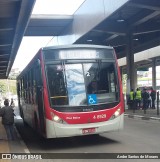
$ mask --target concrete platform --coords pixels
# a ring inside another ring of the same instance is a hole
[[[7,137],[6,132],[3,125],[2,126],[1,120],[1,116],[0,118],[0,153],[31,153],[28,150],[26,145],[25,144],[22,140],[18,132],[17,131],[16,126],[15,128],[16,136],[17,136],[16,140],[11,141],[7,140]]]
[[[160,121],[160,113],[158,116],[157,112],[157,109],[147,109],[146,112],[144,110],[140,109],[134,111],[134,110],[129,109],[125,109],[125,116],[127,116],[131,118],[139,118],[143,120],[153,120]]]
[[[0,118],[0,154],[3,153],[21,153],[23,154],[30,153],[27,147],[21,138],[15,126],[15,130],[17,135],[17,139],[13,141],[8,141],[7,139],[6,132],[1,122],[1,116]],[[125,116],[128,116],[130,118],[138,118],[144,120],[155,120],[160,121],[160,115],[157,115],[157,110],[155,109],[148,109],[146,112],[146,114],[144,114],[144,110],[135,110],[135,112],[132,111],[134,110],[125,109]],[[17,121],[20,117],[18,113],[18,109],[16,109],[15,112],[17,116],[16,117]],[[1,160],[0,158],[0,162],[3,161],[3,162],[6,160]]]
[[[1,122],[1,116],[0,119],[0,153],[9,153],[10,152],[9,147],[9,145],[7,139],[6,133],[4,128]]]

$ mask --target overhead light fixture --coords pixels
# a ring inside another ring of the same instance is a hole
[[[140,39],[136,38],[132,40],[137,41]]]
[[[92,40],[90,39],[88,40],[86,41],[88,42],[92,42]]]
[[[119,14],[117,15],[119,15],[116,21],[119,22],[124,22],[125,21],[123,17],[122,18],[122,13],[120,11]]]
[[[8,56],[10,54],[0,54],[0,57]]]
[[[7,63],[9,61],[0,61],[0,63]]]
[[[117,19],[117,22],[124,22],[126,20],[122,19]]]
[[[0,67],[1,67],[4,68],[2,67],[6,68],[8,66],[0,65]]]

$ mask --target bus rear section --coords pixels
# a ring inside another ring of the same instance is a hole
[[[34,103],[28,109],[23,98],[23,87],[22,89],[20,102],[23,101],[23,105],[21,105],[21,112],[23,112],[24,119],[33,129],[37,129],[40,134],[47,138],[53,138],[77,136],[92,134],[98,134],[106,132],[121,130],[123,128],[124,106],[121,83],[120,75],[115,54],[113,48],[104,46],[90,45],[70,45],[72,46],[50,47],[43,48],[41,52],[36,56],[30,65],[32,66],[33,71],[35,71],[36,75],[39,74],[39,77],[34,77],[33,83],[35,83],[32,96],[36,98]],[[26,68],[20,76],[18,82],[27,72]],[[39,73],[34,70],[35,66],[36,65],[36,69],[39,69]],[[38,60],[38,65],[34,64]],[[43,126],[43,130],[38,128]],[[40,101],[36,101],[38,97]]]

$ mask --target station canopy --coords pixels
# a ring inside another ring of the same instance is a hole
[[[84,35],[83,35],[77,40],[76,40],[75,44],[94,44],[112,46],[115,48],[117,55],[117,59],[122,58],[126,56],[126,46],[128,42],[128,35],[132,38],[133,49],[133,53],[135,53],[146,50],[150,48],[155,47],[160,45],[160,0],[130,0],[122,6],[103,21],[89,31]],[[65,28],[72,24],[74,16],[55,16],[51,15],[48,19],[44,16],[40,15],[39,16],[33,15],[29,21],[32,9],[34,5],[34,0],[1,0],[0,3],[0,78],[7,78],[14,61],[16,55],[23,36],[26,35],[30,35],[35,36],[41,33],[46,36],[59,36]],[[47,28],[43,34],[44,29],[43,27]],[[59,28],[57,27],[57,23],[61,27]]]
[[[6,79],[8,76],[12,66],[19,47],[26,28],[32,11],[33,5],[34,7],[35,0],[0,0],[0,79]]]

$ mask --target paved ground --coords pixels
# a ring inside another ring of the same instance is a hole
[[[25,144],[19,135],[18,133],[18,139],[15,141],[7,141],[7,139],[5,131],[3,125],[1,123],[1,117],[0,120],[0,153],[8,153],[12,152],[17,153],[27,153],[29,152]],[[148,120],[145,122],[160,122],[160,116],[158,115],[157,114],[157,110],[155,109],[148,109],[146,112],[146,114],[144,114],[144,111],[140,109],[141,110],[135,110],[135,112],[132,111],[134,110],[130,110],[126,108],[125,111],[125,115],[127,120],[129,120],[128,118],[126,117],[132,118],[134,119],[129,119],[132,120],[128,122],[130,123],[134,123],[135,124],[137,122],[133,122],[134,120],[137,121],[137,119],[139,119]],[[154,140],[154,133],[151,138]],[[5,160],[0,160],[0,162],[5,162]],[[134,127],[135,131],[137,129],[136,126]],[[18,113],[17,115],[17,119],[19,118]],[[114,137],[114,133],[113,136],[111,133],[111,137]],[[151,127],[152,124],[149,124],[151,125],[147,127]],[[17,113],[19,111],[15,110],[16,112]],[[147,148],[147,144],[146,142],[146,146]],[[131,138],[133,137],[128,137]],[[158,151],[159,153],[159,148]],[[117,136],[116,138],[118,138]],[[149,140],[151,140],[150,138]],[[110,147],[112,147],[111,145]],[[150,121],[151,120],[153,121]],[[142,127],[143,129],[143,126]],[[108,139],[108,136],[107,137]]]
[[[125,111],[125,115],[132,118],[140,118],[146,120],[156,120],[160,121],[160,107],[158,112],[157,110],[157,106],[156,109],[150,109],[150,108],[145,111],[141,109],[133,109],[135,110],[128,109],[128,108],[126,105]]]
[[[124,130],[117,132],[104,133],[99,136],[89,136],[75,137],[56,139],[49,139],[47,140],[43,139],[37,135],[28,127],[23,128],[20,119],[16,124],[19,131],[28,149],[31,153],[72,153],[70,154],[77,153],[92,153],[96,154],[97,158],[93,159],[83,160],[85,159],[76,159],[75,162],[80,161],[82,162],[87,161],[100,162],[104,161],[105,162],[109,160],[105,159],[97,159],[101,157],[101,155],[96,153],[133,153],[145,153],[147,154],[152,153],[154,154],[159,153],[160,147],[160,142],[159,138],[160,130],[160,122],[155,120],[141,120],[137,118],[132,119],[125,116],[124,123]],[[151,159],[150,161],[159,162],[159,159]],[[124,161],[129,162],[131,159],[122,160],[122,159],[118,161]],[[62,161],[63,160],[54,159],[54,162]],[[140,161],[148,161],[150,160],[145,159]],[[70,162],[71,160],[69,159],[65,162]],[[139,161],[135,159],[131,161]],[[112,161],[117,161],[116,159]]]

